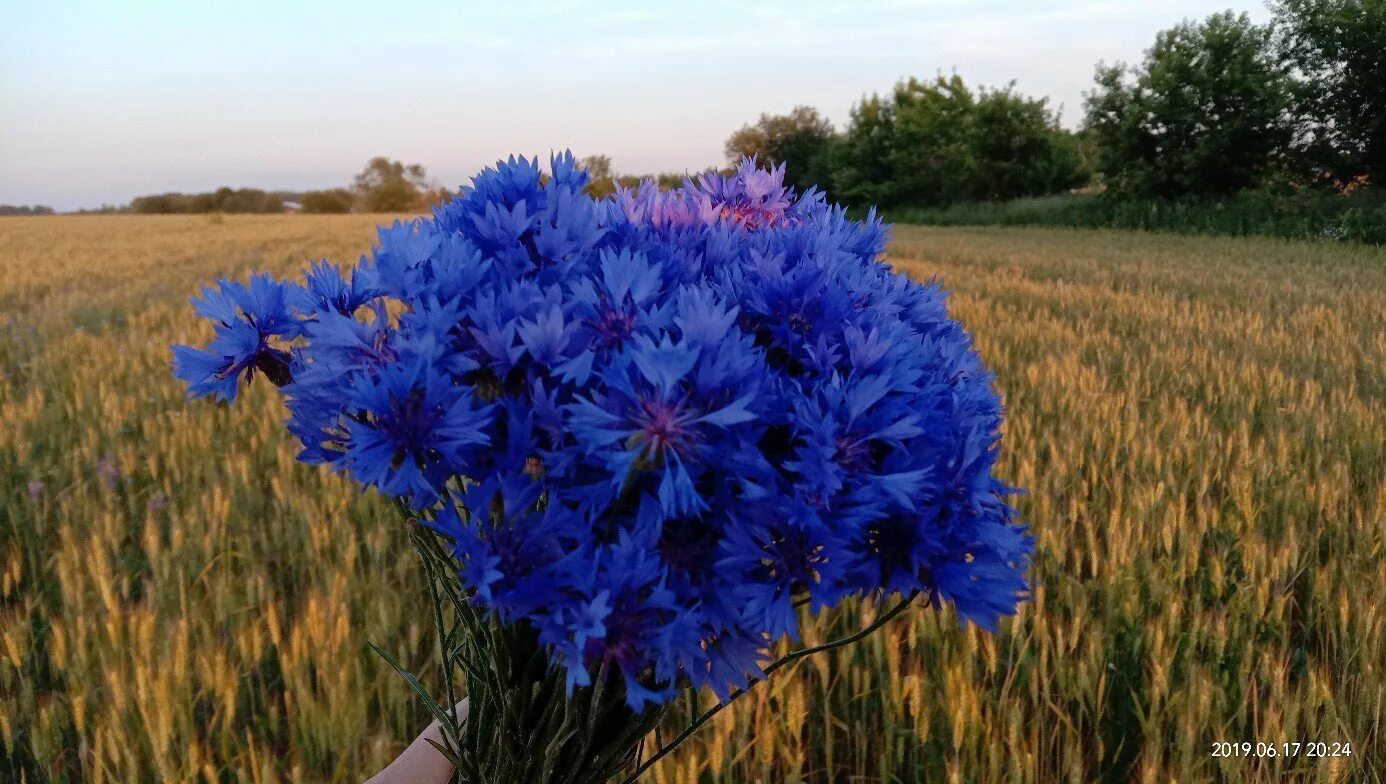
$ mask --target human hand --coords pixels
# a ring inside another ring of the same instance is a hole
[[[429,741],[445,746],[441,725],[435,719],[390,765],[364,784],[448,784],[454,772],[452,764]],[[456,714],[459,724],[467,719],[470,701],[465,698],[456,705]]]

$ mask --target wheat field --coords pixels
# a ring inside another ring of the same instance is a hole
[[[1386,250],[1355,246],[1094,231],[898,227],[891,260],[912,276],[940,276],[955,293],[951,310],[974,332],[1008,402],[1003,474],[1031,491],[1017,502],[1037,537],[1033,600],[994,637],[961,627],[950,613],[918,609],[860,645],[800,664],[724,713],[647,777],[658,784],[825,782],[1382,782],[1386,771]],[[380,498],[356,498],[342,479],[296,462],[277,399],[258,384],[235,409],[186,402],[169,372],[169,343],[206,340],[186,298],[213,276],[301,270],[310,259],[353,260],[367,248],[379,216],[0,218],[0,782],[355,782],[381,768],[426,722],[410,690],[365,645],[372,640],[433,682],[432,624],[404,531]],[[1214,756],[1217,741],[1349,745],[1344,756]],[[873,610],[863,606],[812,622],[807,643],[859,626]]]

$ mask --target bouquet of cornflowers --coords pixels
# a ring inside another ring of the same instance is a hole
[[[783,172],[746,161],[731,176],[707,175],[669,192],[648,183],[601,200],[585,194],[588,176],[566,152],[543,175],[537,159],[512,158],[482,172],[430,218],[383,227],[374,251],[349,272],[318,262],[299,284],[256,275],[246,284],[223,280],[193,302],[216,329],[206,349],[175,346],[175,371],[194,395],[230,401],[258,372],[281,390],[305,462],[326,464],[397,501],[426,571],[449,699],[442,704],[405,672],[443,726],[448,756],[465,782],[603,782],[623,773],[631,781],[722,707],[792,660],[862,638],[922,596],[989,630],[1023,598],[1031,543],[1005,499],[1014,490],[993,476],[1002,405],[966,331],[946,313],[945,291],[898,275],[881,260],[888,229],[873,215],[856,222],[813,190],[800,195],[783,185]],[[782,638],[798,638],[800,606],[815,614],[852,597],[886,600],[900,601],[854,635],[770,661]],[[642,741],[681,693],[705,689],[719,699],[667,744],[637,760]],[[449,711],[457,678],[472,702],[465,722]]]

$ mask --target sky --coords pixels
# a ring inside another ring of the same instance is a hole
[[[1097,61],[1137,61],[1161,28],[1228,8],[1226,0],[1164,0],[1158,3],[1097,0],[812,2],[442,2],[276,2],[7,0],[0,8],[0,204],[44,204],[63,210],[121,203],[146,193],[211,190],[222,185],[297,190],[346,185],[370,157],[382,155],[424,165],[435,182],[455,187],[498,157],[571,149],[577,155],[608,154],[618,173],[697,170],[723,162],[722,144],[733,131],[765,112],[783,113],[800,104],[814,105],[841,128],[862,95],[888,90],[901,77],[957,72],[973,85],[1003,85],[1013,80],[1020,92],[1049,98],[1070,128],[1076,124]],[[1243,0],[1234,8],[1264,22],[1263,6]]]

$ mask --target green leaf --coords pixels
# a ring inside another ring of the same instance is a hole
[[[373,643],[368,641],[367,645],[378,655],[394,668],[406,682],[421,698],[434,716],[450,737],[455,737],[457,733],[456,724],[446,710],[436,702],[414,675],[406,670],[391,656]]]

